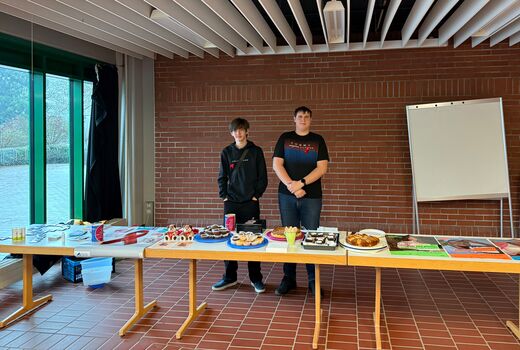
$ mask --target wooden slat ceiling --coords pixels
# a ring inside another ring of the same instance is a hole
[[[136,57],[177,56],[187,58],[192,55],[202,58],[206,55],[214,56],[261,55],[432,47],[452,45],[456,48],[467,41],[474,47],[488,41],[490,47],[506,40],[512,46],[520,43],[520,0],[340,0],[345,9],[345,42],[332,44],[328,42],[323,13],[327,0],[0,0],[0,11]]]

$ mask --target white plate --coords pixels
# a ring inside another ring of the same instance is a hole
[[[365,247],[355,246],[348,243],[345,238],[340,237],[340,238],[339,242],[341,246],[348,249],[359,250],[379,250],[383,249],[387,247],[387,243],[385,238],[381,236],[379,243],[374,246],[370,247]]]
[[[360,234],[365,234],[374,236],[379,237],[380,237],[385,235],[385,232],[381,230],[377,229],[364,229],[357,232]]]

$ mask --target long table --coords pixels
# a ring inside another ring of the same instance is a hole
[[[303,263],[315,264],[315,327],[313,339],[313,348],[317,349],[322,316],[321,303],[320,265],[347,265],[347,255],[345,249],[341,248],[331,251],[305,250],[297,243],[287,251],[279,252],[268,251],[265,247],[248,250],[240,250],[228,247],[226,243],[204,243],[194,242],[182,247],[171,244],[161,247],[161,241],[144,250],[144,258],[163,258],[186,259],[190,260],[189,277],[189,316],[177,332],[176,337],[180,339],[188,327],[206,307],[206,303],[197,306],[196,293],[196,272],[197,260],[232,260],[274,262]],[[35,310],[51,300],[53,296],[49,295],[35,300],[33,296],[32,280],[33,272],[32,259],[33,255],[48,255],[73,256],[79,250],[86,249],[69,240],[52,241],[45,238],[38,243],[1,241],[0,252],[23,255],[23,290],[22,307],[0,322],[0,329],[4,328],[26,314]],[[151,309],[157,305],[156,299],[145,305],[144,299],[143,268],[143,259],[138,257],[135,261],[135,276],[134,280],[135,298],[135,311],[133,315],[119,331],[121,337]],[[97,254],[103,253],[103,248],[95,250]],[[107,247],[107,256],[114,250]]]
[[[196,280],[197,272],[197,260],[228,260],[297,263],[304,263],[315,264],[315,324],[312,347],[317,350],[322,317],[320,287],[320,265],[347,265],[347,255],[345,249],[339,247],[333,251],[305,250],[297,243],[286,252],[272,252],[263,247],[257,249],[241,250],[229,247],[226,243],[201,243],[196,242],[186,247],[178,247],[174,245],[163,246],[159,243],[145,249],[145,258],[189,259],[189,315],[185,321],[176,333],[176,338],[180,339],[188,327],[207,306],[205,302],[197,306]]]
[[[33,277],[33,255],[44,255],[75,256],[75,251],[78,247],[78,242],[65,239],[51,241],[46,237],[37,242],[31,242],[30,238],[21,242],[13,242],[9,240],[1,241],[0,248],[0,252],[4,253],[19,254],[23,255],[23,278],[22,305],[19,309],[0,321],[0,329],[4,328],[25,315],[39,308],[52,300],[52,295],[48,295],[34,300],[32,279]],[[119,333],[122,336],[151,309],[156,306],[156,299],[145,305],[143,293],[143,258],[137,258],[134,263],[135,267],[135,310],[134,314],[120,330]]]
[[[488,259],[466,258],[407,256],[400,256],[392,255],[388,249],[375,253],[365,253],[348,250],[348,266],[358,266],[371,267],[375,268],[375,299],[374,320],[377,349],[382,349],[381,338],[380,324],[381,306],[381,268],[388,268],[420,269],[431,270],[443,270],[477,272],[510,273],[520,274],[520,261],[496,259]],[[512,321],[507,321],[506,326],[520,339],[520,333],[519,326]],[[519,281],[519,306],[520,304],[520,279]],[[519,312],[519,321],[520,319],[520,310]]]
[[[312,347],[317,350],[321,323],[320,265],[362,266],[375,268],[375,295],[374,320],[377,349],[381,349],[380,317],[381,313],[381,276],[383,268],[395,268],[460,271],[506,273],[520,274],[520,261],[492,259],[476,259],[424,257],[414,256],[396,256],[385,250],[375,253],[366,253],[339,248],[333,251],[304,250],[298,243],[289,251],[271,251],[265,247],[248,250],[240,250],[228,247],[226,243],[204,243],[194,242],[185,246],[165,245],[159,242],[144,249],[144,258],[189,259],[189,315],[175,335],[179,340],[189,326],[206,307],[206,302],[197,306],[196,278],[197,260],[227,260],[302,263],[315,264],[316,273],[315,288],[315,326]],[[14,243],[4,240],[0,245],[0,252],[23,255],[23,290],[22,307],[0,322],[0,329],[4,328],[27,313],[37,309],[53,299],[50,294],[34,300],[32,285],[33,268],[32,263],[32,255],[51,255],[72,256],[78,247],[74,242],[62,241],[49,241],[45,239],[37,243]],[[119,331],[119,335],[123,335],[151,309],[156,306],[156,299],[145,305],[143,291],[143,258],[136,258],[135,263],[135,311],[133,315]],[[520,340],[520,326],[513,321],[506,321],[507,326]],[[519,306],[520,304],[520,279],[519,281]]]

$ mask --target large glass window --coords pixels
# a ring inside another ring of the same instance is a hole
[[[11,227],[24,226],[30,223],[30,201],[29,158],[29,114],[30,110],[29,87],[29,79],[30,75],[28,70],[0,65],[0,191],[1,195],[0,202],[0,231],[10,231]]]
[[[45,90],[46,102],[45,114],[46,136],[46,195],[47,223],[54,223],[65,222],[71,218],[71,189],[70,138],[70,105],[71,101],[70,90],[70,80],[69,78],[46,74]]]
[[[0,33],[0,192],[0,231],[6,231],[18,226],[25,226],[32,223],[53,223],[64,222],[71,218],[82,218],[86,154],[87,150],[93,80],[95,76],[94,67],[97,62],[91,59],[4,34]]]
[[[84,81],[83,84],[83,126],[84,130],[83,134],[85,142],[84,143],[84,147],[83,151],[84,157],[84,169],[83,171],[84,175],[84,179],[86,179],[87,170],[86,165],[88,149],[88,144],[90,125],[91,113],[92,99],[93,87],[93,83],[89,81]]]

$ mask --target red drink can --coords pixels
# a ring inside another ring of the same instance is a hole
[[[236,214],[229,213],[231,214],[225,214],[224,219],[224,224],[228,231],[235,231],[236,225]]]

